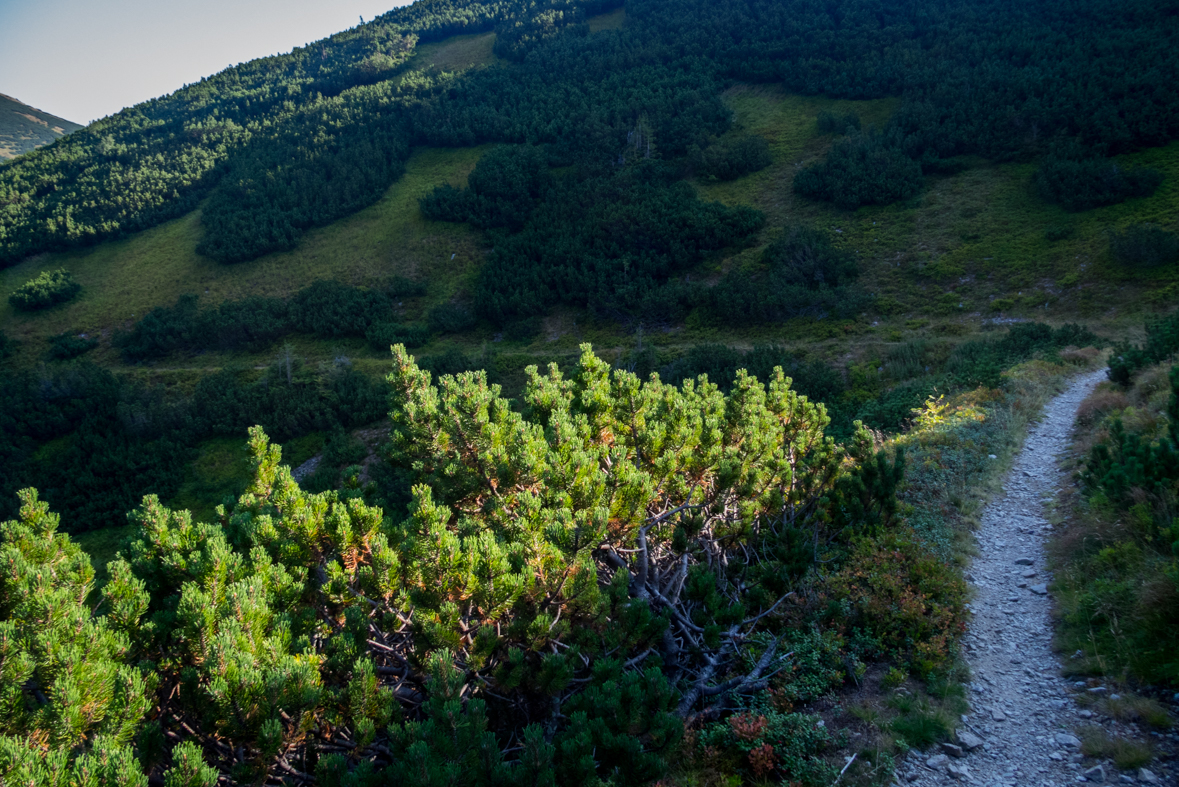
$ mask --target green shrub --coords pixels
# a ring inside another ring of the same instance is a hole
[[[834,403],[846,387],[839,372],[828,364],[818,360],[804,361],[785,348],[774,346],[756,346],[752,350],[744,351],[717,344],[695,345],[682,356],[659,370],[663,379],[674,384],[706,374],[710,381],[727,389],[739,369],[745,369],[750,375],[762,380],[772,379],[774,367],[780,367],[791,378],[793,388],[815,402]]]
[[[1179,569],[1179,519],[1172,513],[1179,498],[1179,365],[1170,370],[1171,391],[1165,435],[1153,430],[1143,433],[1128,428],[1119,417],[1109,426],[1108,435],[1092,448],[1080,478],[1096,511],[1108,507],[1128,525],[1105,534],[1103,538],[1086,539],[1091,548],[1076,550],[1069,556],[1073,564],[1065,575],[1069,598],[1064,617],[1065,627],[1080,634],[1086,648],[1105,659],[1110,668],[1124,667],[1140,680],[1158,683],[1179,682]]]
[[[81,285],[74,281],[71,274],[65,268],[52,271],[46,271],[17,288],[9,297],[9,303],[16,309],[22,311],[34,311],[48,308],[57,304],[66,302],[77,296],[81,289]]]
[[[1051,226],[1045,229],[1044,238],[1050,242],[1055,242],[1066,239],[1073,236],[1075,232],[1075,228],[1070,224],[1060,224]]]
[[[1145,344],[1139,345],[1123,342],[1115,344],[1109,363],[1109,376],[1112,381],[1124,386],[1129,384],[1133,375],[1142,368],[1152,364],[1161,362],[1179,350],[1179,310],[1167,316],[1147,319],[1145,326],[1147,337]]]
[[[1157,170],[1145,168],[1124,170],[1112,161],[1087,156],[1071,150],[1066,152],[1055,152],[1046,156],[1035,176],[1036,184],[1042,196],[1048,201],[1060,204],[1067,210],[1075,212],[1118,203],[1129,198],[1152,195],[1162,181],[1163,175]]]
[[[829,110],[819,111],[816,122],[817,131],[821,134],[849,134],[861,130],[861,120],[857,113],[851,112],[839,115]]]
[[[259,353],[284,336],[298,331],[324,338],[367,337],[381,350],[396,342],[415,347],[428,341],[428,330],[411,326],[398,326],[390,321],[395,298],[420,296],[426,291],[423,284],[395,277],[386,288],[369,289],[349,286],[333,281],[316,281],[301,290],[291,299],[251,296],[238,301],[226,301],[213,308],[199,309],[196,296],[183,294],[172,307],[156,307],[128,330],[116,333],[113,342],[128,362],[161,357],[173,352],[198,352],[206,350],[245,350]]]
[[[534,316],[513,321],[504,326],[504,336],[510,341],[528,342],[533,340],[541,331],[543,326],[540,318]]]
[[[691,152],[689,159],[691,166],[699,176],[706,180],[729,181],[766,168],[773,162],[768,143],[761,136],[744,136],[724,140],[701,150],[697,148]]]
[[[427,316],[427,323],[431,332],[442,333],[456,333],[472,329],[477,323],[477,318],[472,310],[464,304],[452,302],[446,302],[431,309]]]
[[[481,158],[468,178],[468,188],[461,190],[447,184],[437,188],[418,202],[423,215],[430,219],[457,222],[468,222],[479,229],[506,228],[517,231],[523,228],[534,208],[553,182],[545,158],[540,149],[530,145],[506,146],[496,147]]]
[[[95,348],[99,344],[97,339],[87,337],[83,334],[79,335],[71,332],[66,332],[49,338],[49,349],[47,354],[50,359],[57,360],[67,360],[75,358]]]
[[[862,205],[888,204],[912,197],[920,191],[922,170],[919,163],[907,155],[892,135],[884,136],[870,129],[865,133],[853,133],[837,141],[822,161],[809,165],[798,172],[793,181],[793,191],[803,196],[834,203],[841,208],[853,209]]]
[[[905,382],[881,394],[872,400],[862,405],[854,416],[866,426],[880,430],[894,431],[905,427],[913,417],[913,410],[921,406],[937,390],[937,380],[930,378]]]
[[[1127,228],[1121,232],[1111,232],[1109,238],[1110,251],[1113,258],[1123,265],[1138,268],[1154,268],[1169,264],[1179,260],[1179,235],[1151,224],[1139,224]]]
[[[337,338],[347,336],[363,336],[371,323],[390,311],[389,297],[380,291],[353,287],[336,282],[319,280],[299,292],[289,303],[289,318],[291,329],[325,338]]]
[[[698,733],[697,746],[702,750],[734,755],[740,771],[752,780],[772,780],[812,787],[830,784],[836,773],[822,756],[833,745],[830,734],[817,716],[801,713],[783,712],[773,707],[764,694],[750,699],[747,708],[735,713],[724,720],[709,724]]]
[[[387,351],[393,344],[400,344],[412,349],[428,343],[432,335],[430,330],[426,326],[418,325],[409,325],[391,322],[374,322],[368,329],[365,335],[370,345],[375,349],[381,351]]]
[[[997,339],[980,339],[964,342],[955,347],[944,367],[944,371],[959,385],[974,385],[997,386],[1003,371],[1038,354],[1051,353],[1069,346],[1101,346],[1102,340],[1086,328],[1076,324],[1067,324],[1056,329],[1042,323],[1017,323],[1011,327],[1005,335]]]
[[[426,294],[428,289],[426,283],[421,281],[417,281],[399,276],[394,276],[390,281],[386,289],[386,294],[391,298],[405,298],[422,296]]]
[[[781,235],[764,251],[763,260],[775,273],[776,281],[789,286],[800,286],[810,290],[839,287],[855,279],[858,273],[854,257],[849,253],[835,247],[829,234],[817,229],[800,225],[783,229]]]
[[[911,748],[926,748],[940,741],[948,739],[955,725],[951,717],[944,709],[936,707],[925,697],[919,697],[907,694],[896,694],[888,702],[899,713],[887,726]]]

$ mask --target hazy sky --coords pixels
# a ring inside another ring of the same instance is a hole
[[[129,106],[172,91],[237,63],[286,51],[358,24],[360,14],[368,20],[409,0],[127,0],[0,0],[0,92],[69,121],[85,124]]]

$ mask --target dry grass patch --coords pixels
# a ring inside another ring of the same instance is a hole
[[[1065,362],[1088,366],[1093,364],[1098,358],[1102,354],[1102,350],[1092,346],[1083,348],[1067,347],[1058,354],[1061,360]]]
[[[1130,402],[1126,395],[1118,389],[1111,383],[1101,383],[1082,403],[1078,409],[1076,419],[1079,426],[1086,427],[1096,425],[1111,413],[1122,410],[1129,406]]]

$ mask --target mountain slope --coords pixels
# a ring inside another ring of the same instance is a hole
[[[10,159],[44,145],[81,128],[82,126],[32,107],[4,94],[0,94],[0,159]]]
[[[808,175],[807,193],[846,207],[913,196],[923,173],[945,171],[946,160],[965,153],[1004,159],[1048,152],[1059,139],[1086,158],[1085,168],[1100,170],[1107,155],[1163,144],[1179,136],[1175,14],[1157,4],[1082,0],[1066,9],[1046,2],[940,0],[885,9],[867,0],[831,4],[681,0],[630,0],[622,29],[591,35],[585,16],[610,9],[613,1],[558,0],[546,3],[440,1],[414,4],[284,56],[253,61],[103,120],[63,149],[0,173],[0,196],[12,206],[0,217],[0,265],[13,265],[28,255],[118,237],[181,215],[209,195],[201,253],[220,262],[243,262],[296,245],[302,234],[372,204],[401,175],[411,147],[527,142],[544,145],[553,160],[601,164],[617,158],[640,123],[649,127],[647,155],[673,162],[728,128],[717,96],[727,80],[781,83],[792,92],[850,99],[905,97],[886,129],[839,147],[842,162]],[[494,33],[497,63],[461,75],[418,66],[417,47],[460,33]],[[887,172],[898,172],[897,184],[876,182]],[[115,198],[107,190],[112,179],[121,185]],[[887,162],[885,170],[865,163],[870,159]],[[849,174],[847,159],[862,163]]]

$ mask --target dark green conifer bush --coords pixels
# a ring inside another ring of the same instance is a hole
[[[696,173],[705,180],[729,181],[766,168],[773,162],[768,143],[760,136],[742,136],[721,141],[702,149],[696,148],[690,152],[689,161]]]
[[[854,133],[836,141],[825,158],[800,170],[793,180],[793,190],[802,196],[832,202],[843,208],[853,209],[863,205],[892,203],[916,195],[921,187],[921,165],[905,153],[895,134],[882,134],[870,128],[866,133]]]
[[[23,311],[34,311],[44,309],[73,299],[81,290],[81,285],[74,281],[71,274],[65,268],[52,271],[45,271],[16,289],[9,297],[9,303],[16,309]]]
[[[1120,263],[1129,267],[1151,269],[1179,261],[1179,235],[1152,224],[1140,224],[1131,226],[1120,232],[1112,231],[1109,239],[1111,255]]]
[[[903,462],[878,456],[862,432],[842,448],[824,436],[825,412],[794,394],[779,370],[764,385],[740,372],[728,395],[702,379],[679,388],[612,369],[587,349],[569,373],[531,369],[518,411],[478,372],[433,380],[398,346],[389,380],[393,399],[390,459],[413,485],[407,508],[383,513],[354,488],[312,494],[299,487],[260,427],[249,431],[255,473],[244,493],[205,524],[148,496],[129,516],[134,533],[109,572],[106,615],[95,619],[83,601],[93,574],[83,555],[53,532],[47,508],[27,492],[20,522],[0,526],[0,554],[19,569],[0,578],[0,650],[5,626],[27,628],[9,647],[56,635],[39,610],[57,603],[73,636],[92,631],[97,643],[82,660],[77,702],[112,685],[102,736],[46,739],[37,759],[63,768],[98,753],[120,768],[108,783],[146,784],[146,768],[169,783],[209,784],[215,771],[242,782],[299,773],[325,784],[369,784],[391,778],[428,785],[443,777],[461,784],[645,784],[662,777],[680,742],[686,717],[706,722],[727,716],[729,705],[786,681],[801,608],[787,602],[819,572],[818,559],[837,564],[855,554],[857,539],[895,530]],[[70,716],[75,698],[54,683],[75,678],[45,673],[46,707],[31,716],[12,709],[0,721],[0,774],[22,777],[32,765],[24,734],[48,714]],[[780,776],[804,777],[818,766],[795,734],[805,719],[775,715],[764,743],[778,754],[758,761]],[[815,669],[830,686],[827,646],[808,646],[807,683],[794,696],[815,691]],[[0,661],[0,669],[38,670],[36,647],[27,656]],[[356,447],[340,433],[332,461],[354,461]],[[2,682],[21,708],[26,677]],[[140,762],[126,748],[138,731]]]
[[[820,134],[850,134],[861,130],[861,121],[858,115],[853,112],[840,115],[828,110],[819,111],[816,122],[816,127]]]
[[[1145,343],[1139,345],[1128,342],[1115,343],[1109,363],[1109,376],[1112,381],[1124,386],[1129,385],[1134,374],[1146,366],[1163,361],[1179,350],[1179,311],[1166,316],[1148,319],[1145,326],[1147,337]]]
[[[1149,196],[1158,188],[1163,178],[1162,172],[1151,168],[1123,169],[1112,161],[1068,151],[1055,151],[1046,156],[1035,176],[1036,185],[1045,199],[1060,204],[1067,210],[1076,212],[1119,203],[1133,197]]]
[[[783,229],[781,234],[764,252],[764,262],[774,271],[776,280],[788,286],[803,287],[810,290],[839,287],[855,279],[858,273],[857,266],[851,254],[835,247],[829,234],[811,227],[797,225]]]
[[[78,357],[95,348],[98,344],[98,339],[87,337],[83,334],[68,331],[54,336],[49,339],[50,346],[47,355],[54,360],[68,360]]]

